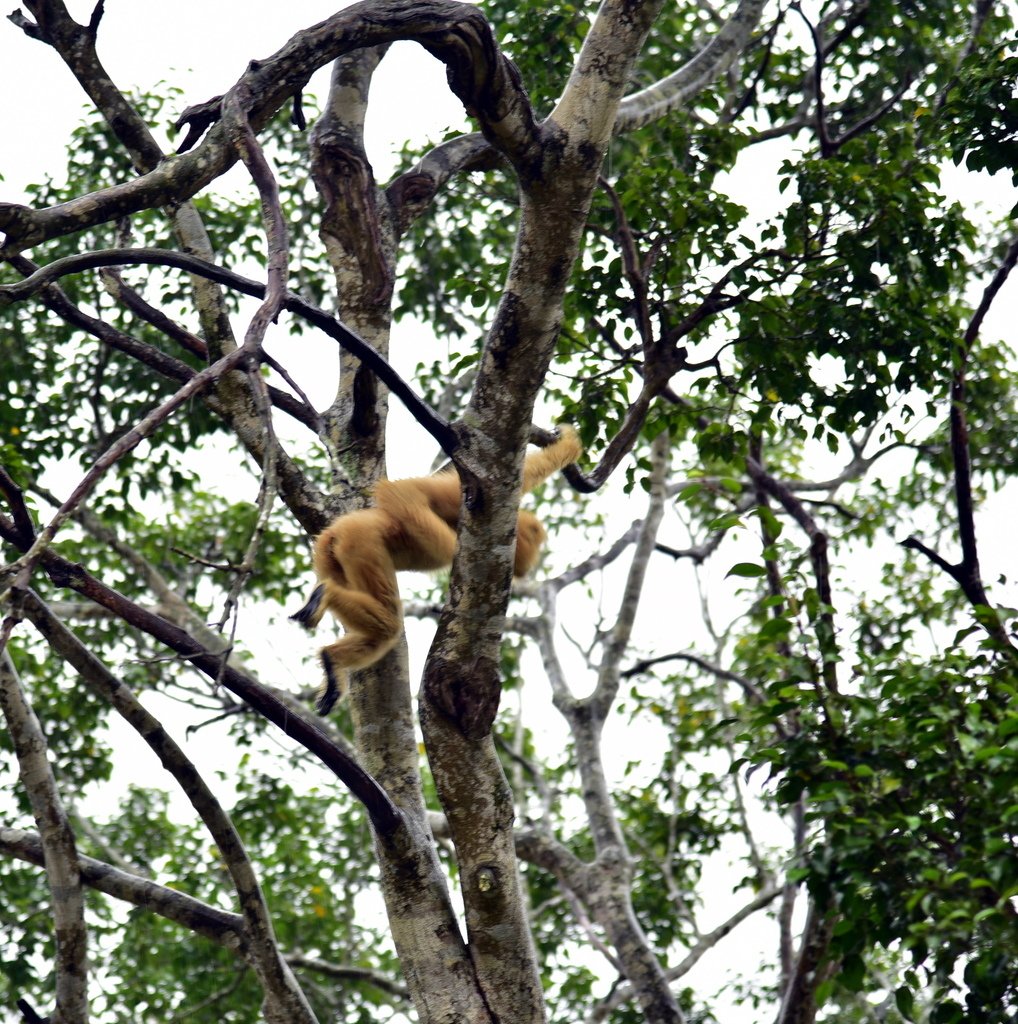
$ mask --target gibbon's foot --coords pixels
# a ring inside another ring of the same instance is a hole
[[[295,621],[308,631],[312,631],[320,619],[321,615],[319,610],[325,591],[324,585],[317,584],[305,605],[296,612],[289,616],[291,620]]]
[[[320,657],[325,674],[325,681],[318,695],[316,703],[316,711],[319,716],[324,717],[330,713],[339,698],[346,693],[345,676],[338,677],[327,654],[322,652]]]

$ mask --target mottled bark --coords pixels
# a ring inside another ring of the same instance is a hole
[[[38,719],[28,700],[9,652],[0,653],[0,705],[16,754],[21,782],[28,796],[39,833],[42,856],[51,897],[51,910],[56,941],[55,972],[55,1006],[52,1024],[86,1024],[89,1015],[87,933],[84,916],[84,903],[75,840],[47,755],[47,744]]]

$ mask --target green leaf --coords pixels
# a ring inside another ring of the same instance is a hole
[[[766,567],[753,563],[743,562],[733,565],[726,574],[726,578],[732,577],[755,578],[766,576]]]

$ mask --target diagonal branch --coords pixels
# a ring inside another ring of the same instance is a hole
[[[182,383],[191,379],[197,371],[188,364],[152,346],[142,342],[76,306],[59,286],[50,283],[37,290],[42,302],[66,322],[88,333],[109,347],[120,351],[167,378]],[[112,269],[103,269],[101,273],[104,285],[116,301],[190,352],[204,360],[208,360],[208,346],[203,340],[185,329],[147,302]],[[319,433],[321,424],[316,412],[276,362],[263,353],[262,360],[276,370],[298,394],[298,399],[275,387],[268,386],[269,395],[274,406]],[[27,278],[39,271],[39,266],[23,256],[13,256],[7,262]],[[215,397],[207,395],[205,399],[210,408],[217,411],[220,405]]]
[[[227,912],[204,903],[175,889],[171,889],[93,858],[78,854],[77,861],[82,882],[97,891],[148,910],[180,925],[224,947],[245,955],[243,919],[239,914]],[[21,830],[0,826],[0,851],[8,856],[41,866],[44,862],[43,844],[38,836]]]
[[[29,590],[23,603],[26,614],[54,650],[77,671],[81,679],[128,722],[152,749],[165,769],[174,777],[205,825],[220,852],[233,883],[244,919],[244,933],[249,946],[249,960],[262,983],[267,999],[279,999],[281,992],[293,1020],[314,1020],[278,948],[271,920],[257,876],[232,821],[185,754],[156,718],[143,707],[131,691],[62,624],[37,594]]]
[[[137,264],[153,264],[179,268],[258,298],[264,298],[265,289],[262,284],[189,254],[166,249],[113,249],[82,253],[56,260],[20,281],[0,287],[0,306],[29,296],[60,277],[91,268]],[[282,306],[318,328],[358,358],[375,373],[446,452],[451,455],[457,444],[455,433],[447,422],[423,402],[383,356],[366,341],[335,317],[292,293],[286,292]]]
[[[665,972],[669,982],[677,980],[689,972],[709,950],[713,948],[745,919],[770,904],[782,890],[778,887],[768,887],[715,928],[700,937],[680,963]],[[635,998],[634,988],[630,982],[623,982],[595,1007],[587,1018],[587,1024],[598,1024],[608,1019],[612,1011]]]
[[[741,0],[736,10],[725,24],[694,57],[672,74],[645,89],[626,97],[620,105],[614,128],[615,133],[633,131],[678,109],[697,93],[711,84],[738,58],[749,42],[768,0]]]
[[[0,651],[0,708],[6,721],[17,759],[21,781],[28,796],[39,833],[42,855],[49,887],[56,943],[56,1019],[66,1021],[86,1021],[88,1012],[88,985],[87,932],[84,916],[84,904],[75,840],[48,758],[48,747],[38,719],[25,694],[8,650]]]
[[[39,562],[56,585],[68,587],[111,612],[126,623],[148,634],[238,696],[315,756],[340,779],[365,807],[377,833],[384,837],[405,831],[402,815],[382,788],[356,761],[349,752],[335,743],[310,715],[301,714],[265,687],[224,663],[221,653],[210,651],[181,628],[130,600],[92,576],[81,566],[71,562],[50,549],[40,552]],[[0,515],[0,538],[19,547],[19,536],[6,516]]]

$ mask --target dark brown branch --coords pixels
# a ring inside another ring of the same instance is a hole
[[[830,567],[828,555],[828,538],[801,502],[786,485],[769,474],[757,459],[750,455],[747,459],[747,469],[754,484],[774,497],[810,538],[809,554],[815,578],[820,607],[816,629],[821,654],[824,683],[828,691],[835,694],[838,690],[837,667],[838,653],[834,627],[832,591],[830,581]]]
[[[0,287],[0,307],[29,296],[62,276],[98,267],[139,264],[153,264],[179,268],[258,298],[264,298],[265,292],[262,284],[222,268],[192,255],[166,249],[112,249],[77,254],[54,261],[21,281]],[[370,344],[332,315],[287,291],[282,306],[324,332],[371,369],[450,457],[457,446],[457,438],[450,424],[423,402],[385,359]]]
[[[1014,239],[1009,247],[1003,261],[986,289],[963,337],[963,343],[953,377],[951,393],[951,449],[954,462],[956,495],[962,551],[962,564],[980,589],[977,548],[974,523],[974,512],[971,484],[971,461],[968,440],[966,405],[966,373],[971,352],[978,338],[982,323],[994,300],[1018,261],[1018,239]]]
[[[29,547],[35,538],[35,527],[31,516],[25,503],[23,491],[15,482],[3,466],[0,466],[0,492],[4,496],[13,516],[13,524],[20,542]]]
[[[127,284],[116,268],[105,268],[100,271],[100,276],[107,291],[118,303],[165,335],[186,351],[207,363],[209,354],[206,342],[180,325],[160,310],[148,303],[137,290]],[[20,256],[10,261],[26,276],[37,271],[39,266]]]
[[[955,580],[974,609],[981,624],[1005,651],[1018,655],[997,612],[991,606],[982,581],[975,527],[975,505],[972,492],[972,472],[966,408],[966,374],[971,352],[978,338],[982,323],[994,300],[1018,261],[1018,237],[1010,245],[1000,266],[986,288],[964,335],[958,351],[950,389],[950,442],[953,464],[955,499],[962,559],[953,565],[913,536],[901,543],[903,547],[919,551]]]
[[[368,984],[391,996],[403,1001],[409,1001],[410,995],[407,987],[382,973],[365,967],[343,964],[334,964],[299,952],[285,955],[286,962],[292,967],[319,973],[326,977],[342,981],[352,981]]]
[[[177,323],[149,303],[113,269],[102,269],[100,274],[111,295],[126,308],[188,351],[207,362],[209,353],[206,342]],[[307,397],[281,364],[264,351],[260,355],[261,361],[280,375],[297,397],[271,385],[266,385],[272,404],[320,435],[323,430],[322,420]],[[132,354],[123,344],[126,337],[96,319],[93,324],[105,326],[112,335],[111,345]],[[27,275],[38,270],[38,266],[20,256],[10,261],[20,270],[19,263],[32,269],[21,271]],[[78,312],[83,322],[77,325],[103,340],[108,340],[85,322],[94,319]],[[166,358],[163,353],[152,348],[157,357]],[[194,372],[184,364],[179,365],[190,374]],[[186,374],[175,379],[185,380],[190,378]],[[49,286],[59,294],[64,294],[55,286]],[[48,290],[43,290],[44,301]],[[49,306],[57,312],[55,305]]]
[[[82,310],[71,301],[60,287],[53,283],[48,282],[35,289],[44,305],[68,323],[90,334],[108,346],[124,353],[168,379],[182,383],[191,379],[196,372],[192,367],[152,346],[143,343]],[[41,271],[38,265],[23,256],[13,256],[7,261],[28,280]],[[0,306],[5,301],[0,293]]]
[[[41,1016],[25,999],[18,999],[15,1004],[21,1013],[25,1024],[50,1024],[51,1018]]]
[[[345,751],[338,747],[310,716],[299,716],[268,689],[224,663],[221,654],[210,651],[184,630],[158,615],[136,604],[92,576],[83,567],[65,559],[52,550],[44,550],[39,557],[40,564],[56,585],[70,588],[171,649],[245,701],[260,714],[301,744],[331,770],[365,806],[376,830],[382,835],[391,835],[403,825],[400,813],[377,782]],[[17,547],[22,547],[9,519],[0,515],[0,537]]]
[[[280,204],[278,186],[246,115],[252,101],[247,86],[238,86],[228,94],[223,104],[222,117],[227,134],[249,172],[259,192],[267,246],[267,282],[262,305],[253,316],[246,333],[244,345],[253,350],[260,350],[268,324],[276,321],[285,301],[289,250],[286,223]]]
[[[743,676],[717,665],[702,657],[688,652],[675,652],[669,654],[641,660],[622,672],[620,677],[627,678],[641,674],[656,665],[677,660],[691,664],[721,680],[732,682],[739,686],[753,703],[762,704],[767,698],[755,683]]]

